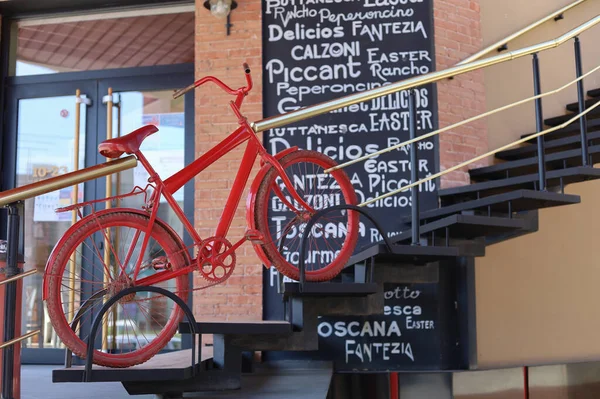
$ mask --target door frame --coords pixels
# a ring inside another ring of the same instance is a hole
[[[97,152],[97,147],[106,131],[106,105],[101,102],[110,86],[114,92],[132,91],[167,90],[188,86],[194,79],[194,64],[180,64],[174,65],[61,73],[53,74],[9,77],[5,78],[6,98],[5,129],[3,129],[3,138],[1,167],[2,191],[15,187],[16,181],[16,162],[19,101],[23,99],[73,95],[78,88],[93,101],[86,111],[85,168],[107,161]],[[194,90],[185,94],[184,113],[184,164],[192,163],[195,155],[194,108]],[[65,349],[50,349],[22,348],[22,363],[27,364],[61,364],[64,360]],[[84,200],[90,200],[103,195],[106,177],[84,183]],[[185,185],[184,204],[183,209],[188,219],[194,221],[194,178]],[[191,338],[185,334],[182,343],[183,347],[191,347]],[[185,245],[189,247],[192,243],[191,237],[185,233],[183,238]],[[193,291],[189,290],[188,305],[192,306]],[[5,223],[0,220],[0,232],[6,229]]]

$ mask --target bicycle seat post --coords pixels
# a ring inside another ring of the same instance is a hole
[[[150,176],[148,180],[149,183],[155,183],[160,181],[160,177],[142,153],[140,149],[134,153],[136,157],[142,164]]]

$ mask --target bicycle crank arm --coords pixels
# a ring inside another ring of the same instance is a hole
[[[220,255],[219,254],[219,259],[225,259],[230,255],[234,253],[245,241],[249,240],[250,239],[246,237],[248,236],[245,236],[239,240],[234,244],[227,251]]]
[[[195,263],[193,261],[192,265],[176,270],[171,270],[160,272],[144,278],[135,281],[134,284],[136,286],[147,286],[154,285],[158,283],[172,279],[185,274],[192,273],[195,269]]]

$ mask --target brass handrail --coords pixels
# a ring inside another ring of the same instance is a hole
[[[600,14],[585,23],[555,39],[544,42],[521,49],[509,52],[457,66],[396,82],[389,85],[349,95],[339,98],[271,117],[252,123],[253,131],[260,132],[279,127],[323,114],[358,103],[430,83],[453,77],[469,72],[557,47],[600,23]]]
[[[324,171],[325,173],[329,173],[363,161],[392,151],[422,140],[429,138],[454,129],[461,126],[495,114],[515,107],[534,100],[539,99],[556,94],[587,77],[600,69],[600,65],[574,80],[567,83],[559,88],[509,104],[467,119],[434,131],[383,149],[335,166]]]
[[[12,339],[1,344],[0,345],[0,349],[10,346],[29,338],[34,336],[40,333],[42,331],[40,330],[37,330],[33,331],[23,335],[23,336]]]
[[[503,46],[508,45],[508,43],[521,36],[529,32],[548,21],[557,17],[575,7],[588,0],[578,0],[570,4],[531,24],[508,36],[492,44],[458,63],[457,65],[463,65],[474,61],[495,50],[497,50]]]
[[[76,89],[75,102],[75,120],[74,135],[73,158],[73,171],[78,171],[80,162],[79,156],[80,152],[80,142],[81,108],[82,101],[80,89]],[[69,262],[69,290],[68,308],[69,314],[73,314],[75,305],[75,285],[76,263],[76,256],[74,251],[71,255]],[[79,195],[79,183],[73,186],[71,205],[75,205],[78,201]],[[77,223],[78,217],[78,209],[73,209],[71,213],[71,226]]]
[[[401,188],[364,202],[358,205],[362,207],[388,197],[408,190],[423,183],[430,181],[462,168],[487,157],[515,146],[526,142],[532,139],[548,134],[565,127],[587,114],[599,106],[600,106],[600,100],[584,111],[576,115],[567,121],[561,124],[543,131],[535,133],[486,153],[437,173],[407,185]]]
[[[1,281],[0,282],[0,286],[4,285],[11,282],[19,280],[24,278],[38,273],[36,269],[33,269],[28,271],[14,276]]]
[[[68,187],[90,180],[133,168],[137,165],[137,159],[133,156],[122,158],[69,173],[59,176],[2,192],[0,192],[0,207],[4,206],[57,190]]]

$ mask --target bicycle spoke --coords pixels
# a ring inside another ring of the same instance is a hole
[[[293,265],[297,269],[302,257],[306,266],[306,272],[317,275],[334,263],[336,268],[342,267],[351,254],[346,245],[349,238],[357,235],[357,225],[349,226],[357,222],[357,215],[340,211],[325,214],[315,221],[310,232],[304,231],[312,214],[301,213],[302,222],[292,220],[297,216],[281,198],[292,198],[291,205],[299,206],[292,189],[302,198],[311,209],[317,212],[330,207],[347,203],[346,193],[353,190],[350,182],[343,172],[328,174],[323,172],[332,164],[321,154],[302,150],[295,154],[288,155],[289,162],[281,161],[287,176],[293,184],[291,189],[285,186],[279,176],[274,177],[273,184],[263,204],[270,215],[265,218],[264,229],[270,233],[263,242],[263,248],[277,267],[284,267],[284,270],[292,270],[286,264]],[[303,235],[305,239],[305,252],[300,253]],[[271,252],[270,248],[277,250]],[[300,207],[302,211],[307,211]]]
[[[54,313],[61,313],[66,321],[51,320],[61,340],[68,335],[71,343],[75,342],[74,353],[86,355],[87,338],[80,333],[89,328],[105,301],[133,284],[130,277],[134,274],[138,259],[142,265],[139,269],[140,277],[152,278],[158,273],[169,273],[168,280],[155,284],[186,298],[188,282],[186,273],[174,273],[184,267],[187,249],[174,240],[168,231],[157,225],[150,231],[143,215],[126,213],[127,223],[121,223],[122,212],[99,216],[87,222],[65,249],[46,275],[53,293],[47,306],[53,306]],[[97,340],[102,343],[102,348],[95,350],[94,362],[105,365],[122,367],[133,362],[143,361],[161,349],[160,344],[169,340],[177,329],[179,311],[170,305],[167,298],[157,293],[132,293],[121,298],[103,315],[103,336]],[[152,262],[161,256],[171,265],[169,271],[155,270]],[[110,261],[104,262],[103,252],[93,237],[109,239],[105,246],[110,254]],[[76,315],[78,324],[74,331],[69,327]],[[102,292],[98,297],[84,302],[94,292]],[[148,240],[145,249],[141,249],[142,238]],[[74,273],[70,272],[73,257],[76,265]],[[135,357],[129,354],[136,351]]]

